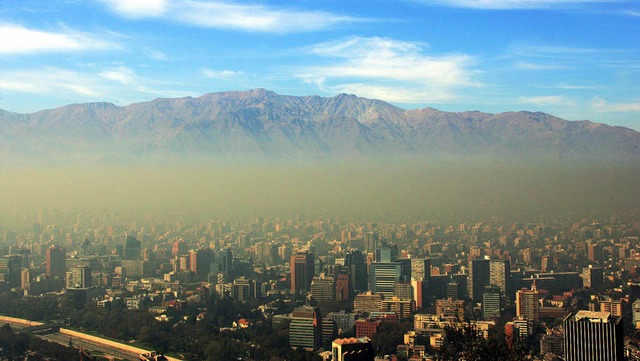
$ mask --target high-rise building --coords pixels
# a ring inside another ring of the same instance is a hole
[[[335,299],[335,293],[334,278],[327,276],[323,273],[319,275],[313,277],[311,282],[310,289],[311,296],[317,301],[330,301]]]
[[[350,271],[350,275],[352,286],[355,291],[362,292],[366,291],[368,288],[367,267],[365,254],[358,250],[349,250],[345,255],[345,265]]]
[[[66,270],[66,256],[65,251],[63,248],[56,246],[52,246],[46,249],[46,276],[53,278],[60,277],[64,277]]]
[[[91,275],[91,268],[87,265],[75,265],[68,274],[69,278],[67,281],[67,288],[88,288],[92,286]]]
[[[210,266],[212,255],[211,250],[207,249],[202,249],[198,250],[191,250],[189,253],[189,270],[193,272],[198,280],[206,280],[210,270]]]
[[[495,286],[485,287],[482,297],[482,318],[486,321],[496,319],[500,317],[501,313],[501,291],[499,287]]]
[[[364,234],[364,240],[365,252],[375,252],[377,243],[378,241],[378,234],[374,232],[369,232]]]
[[[604,282],[604,275],[602,267],[595,267],[589,264],[589,267],[583,268],[582,276],[583,282],[583,286],[586,288],[591,288],[597,290],[602,289]]]
[[[536,324],[539,322],[540,314],[540,310],[539,297],[535,282],[532,285],[531,289],[522,289],[516,292],[516,316],[520,316],[532,321]]]
[[[573,313],[566,316],[563,322],[563,326],[565,337],[564,341],[565,361],[590,361],[594,360],[605,361],[624,361],[623,328],[622,319],[605,312],[578,311],[577,313]]]
[[[468,289],[469,297],[474,303],[478,303],[482,301],[482,294],[486,286],[490,286],[490,268],[491,263],[489,259],[473,259],[469,261]]]
[[[126,235],[126,237],[123,249],[122,259],[127,260],[139,260],[141,252],[141,242],[134,237],[130,235]]]
[[[556,260],[554,256],[550,255],[546,255],[542,257],[541,264],[541,271],[546,273],[549,272],[554,271],[555,269]]]
[[[256,281],[249,279],[244,278],[246,277],[241,277],[234,280],[232,286],[231,295],[234,300],[242,302],[246,302],[254,299],[259,296],[260,287],[257,286]]]
[[[291,274],[291,292],[306,292],[310,290],[310,286],[314,273],[314,255],[306,251],[300,251],[291,256],[290,264]]]
[[[318,308],[310,307],[299,307],[294,309],[289,327],[290,346],[294,348],[299,347],[310,350],[314,350],[322,346],[322,318]]]
[[[344,301],[349,302],[353,297],[353,290],[349,274],[345,273],[342,273],[338,275],[336,282],[335,295],[335,299],[338,301]]]
[[[373,263],[370,265],[369,276],[369,289],[374,293],[393,294],[394,290],[394,285],[400,281],[401,269],[400,263]]]
[[[428,283],[431,274],[430,272],[431,268],[430,263],[430,259],[422,258],[411,258],[411,278],[418,281],[425,281]]]
[[[510,289],[510,262],[502,260],[490,260],[490,273],[489,286],[498,286],[503,297],[506,295],[511,294]]]
[[[376,247],[375,252],[375,261],[378,263],[387,263],[396,262],[398,254],[398,250],[397,245],[391,245],[386,243],[382,243]]]
[[[21,287],[22,258],[22,256],[18,255],[8,255],[6,256],[0,257],[0,282],[4,281],[8,283],[10,287]]]

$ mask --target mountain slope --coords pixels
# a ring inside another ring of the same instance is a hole
[[[97,161],[102,162],[186,160],[191,159],[230,159],[248,157],[285,159],[306,157],[323,158],[410,156],[424,158],[456,157],[467,158],[535,159],[638,162],[640,158],[640,133],[630,129],[583,121],[567,121],[544,113],[514,112],[491,114],[476,112],[451,113],[430,109],[404,110],[384,102],[343,94],[328,98],[313,96],[300,97],[279,95],[263,89],[240,92],[225,92],[209,94],[196,98],[161,99],[120,107],[107,103],[76,104],[29,114],[17,114],[0,110],[0,162],[52,162]]]

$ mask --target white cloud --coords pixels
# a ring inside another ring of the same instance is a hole
[[[357,37],[345,40],[318,44],[309,49],[310,53],[331,59],[327,65],[302,67],[297,69],[297,76],[305,82],[317,84],[322,90],[350,92],[361,96],[374,97],[391,101],[407,103],[417,103],[447,101],[455,98],[454,89],[480,85],[472,80],[473,70],[469,69],[474,60],[471,56],[463,54],[428,55],[423,52],[425,45],[420,43],[400,41],[386,38],[365,38]]]
[[[559,105],[568,106],[573,106],[575,105],[573,101],[567,99],[563,96],[533,96],[529,97],[523,96],[518,98],[518,103],[529,104],[533,104],[539,106],[561,106]]]
[[[208,78],[227,79],[235,77],[239,75],[241,75],[244,73],[242,71],[224,70],[214,70],[206,68],[204,68],[200,71],[202,75]]]
[[[115,81],[122,84],[127,85],[133,84],[134,82],[133,80],[134,74],[133,70],[125,66],[121,66],[116,68],[105,70],[99,73],[98,75],[103,78],[108,80]]]
[[[108,49],[117,48],[116,44],[100,39],[98,36],[67,30],[52,32],[33,29],[29,29],[19,25],[9,24],[0,24],[0,54],[24,54],[46,52],[70,52],[94,49]]]
[[[114,11],[124,16],[134,18],[154,17],[161,16],[168,10],[169,4],[167,0],[104,0]]]
[[[17,71],[6,71],[0,74],[0,89],[8,91],[14,91],[27,93],[46,94],[73,93],[77,95],[93,97],[97,97],[101,95],[98,84],[85,74],[74,71],[53,67],[43,67],[45,68]]]
[[[568,67],[560,65],[554,64],[544,64],[525,62],[518,62],[514,65],[517,69],[528,70],[561,70],[568,69]]]
[[[474,9],[497,10],[522,9],[546,9],[561,8],[569,6],[581,5],[593,3],[608,3],[615,0],[418,0],[419,2],[429,4],[436,4],[448,6]]]
[[[592,107],[597,111],[602,113],[615,112],[640,112],[640,101],[636,102],[626,103],[608,103],[605,99],[597,98],[592,101]]]
[[[208,28],[220,28],[247,31],[281,33],[301,32],[325,29],[342,23],[358,21],[358,19],[322,11],[308,11],[255,4],[239,4],[227,1],[177,0],[146,0],[142,1],[122,0],[104,0],[111,10],[125,17],[142,18],[161,18],[189,25]]]

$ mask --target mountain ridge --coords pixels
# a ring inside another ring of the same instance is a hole
[[[121,106],[106,102],[78,103],[27,114],[16,113],[0,110],[0,162],[71,162],[81,159],[100,162],[131,159],[180,160],[213,158],[217,159],[249,157],[283,159],[306,157],[331,159],[335,158],[408,156],[424,159],[449,157],[478,158],[531,159],[638,162],[640,158],[640,133],[628,128],[587,121],[569,121],[545,113],[524,111],[492,114],[477,111],[447,112],[431,108],[405,110],[380,100],[363,98],[350,94],[340,94],[332,97],[280,95],[265,89],[209,93],[198,97],[162,98]]]

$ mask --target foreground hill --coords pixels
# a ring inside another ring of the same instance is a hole
[[[630,129],[583,121],[567,121],[544,113],[514,112],[495,114],[476,112],[445,112],[430,108],[405,110],[384,102],[343,94],[328,98],[313,96],[298,97],[281,95],[262,89],[246,91],[213,93],[194,98],[160,99],[121,107],[108,103],[75,104],[29,114],[20,114],[0,111],[0,162],[69,162],[82,161],[118,163],[128,161],[169,161],[252,158],[294,159],[299,158],[368,158],[406,156],[424,159],[453,157],[463,159],[487,159],[495,157],[508,160],[539,159],[544,160],[637,162],[640,158],[640,133]]]

